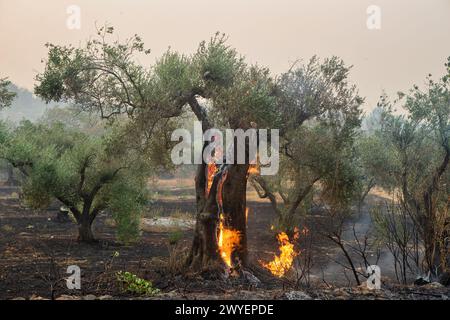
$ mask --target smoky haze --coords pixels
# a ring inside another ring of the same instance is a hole
[[[95,25],[102,25],[106,22],[114,26],[121,39],[137,34],[141,35],[147,47],[152,49],[152,55],[141,63],[148,65],[169,47],[187,53],[193,52],[201,40],[207,39],[217,31],[228,33],[230,43],[251,62],[267,66],[276,74],[287,70],[292,63],[298,59],[308,60],[314,54],[324,57],[335,55],[342,57],[349,64],[354,65],[350,78],[366,98],[365,110],[373,109],[383,89],[391,95],[400,90],[405,90],[416,83],[420,85],[427,74],[441,76],[446,57],[450,55],[450,0],[347,0],[343,1],[327,0],[302,1],[296,0],[229,0],[225,1],[197,0],[154,0],[150,1],[134,0],[73,0],[69,1],[53,0],[0,0],[0,64],[1,76],[7,76],[17,85],[32,90],[35,75],[43,69],[41,61],[46,55],[45,42],[79,45],[95,33]],[[81,10],[81,30],[71,30],[66,27],[68,5],[78,5]],[[381,30],[369,30],[366,25],[368,16],[366,10],[371,4],[381,7]]]

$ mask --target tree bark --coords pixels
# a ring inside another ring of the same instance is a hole
[[[195,270],[201,270],[216,266],[225,268],[225,265],[219,253],[218,238],[219,230],[220,216],[222,213],[223,219],[223,227],[238,232],[239,236],[239,244],[233,251],[231,256],[232,266],[235,269],[246,266],[248,262],[247,255],[246,208],[246,192],[248,165],[222,165],[218,172],[216,173],[208,195],[206,195],[207,176],[206,165],[203,164],[199,166],[196,177],[197,211],[196,225],[193,242],[188,260],[188,265]]]
[[[450,162],[450,149],[448,139],[444,139],[442,146],[445,153],[440,165],[436,168],[429,185],[426,188],[422,195],[422,199],[415,197],[410,191],[408,187],[408,163],[403,164],[404,170],[402,174],[402,194],[404,203],[407,208],[414,223],[419,229],[420,234],[424,244],[424,264],[427,272],[436,279],[443,271],[442,257],[441,253],[443,249],[441,244],[446,242],[443,234],[440,234],[438,225],[445,222],[438,221],[436,204],[440,181],[448,167]]]
[[[92,243],[90,242],[95,242],[95,239],[92,230],[92,222],[91,220],[84,217],[83,218],[82,220],[78,222],[78,241],[83,242]]]
[[[248,263],[247,237],[246,198],[247,178],[249,165],[233,165],[228,168],[227,178],[224,183],[222,193],[223,200],[224,226],[230,229],[235,230],[239,233],[240,239],[239,246],[234,251],[231,257],[233,266],[239,266],[246,267]]]
[[[82,242],[86,242],[88,243],[96,241],[93,234],[92,229],[92,225],[96,215],[96,213],[91,212],[91,205],[93,201],[93,197],[88,199],[84,199],[84,204],[83,209],[81,213],[75,215],[77,219],[79,236],[78,234],[78,241]]]
[[[439,181],[446,170],[450,161],[450,149],[448,146],[448,142],[445,143],[445,155],[440,165],[436,170],[432,178],[432,181],[424,193],[423,197],[425,216],[422,221],[424,230],[424,235],[425,257],[428,268],[433,276],[438,277],[443,272],[442,257],[441,255],[442,251],[442,244],[446,243],[445,239],[439,231],[438,223],[445,223],[445,221],[438,221],[436,203],[436,194],[439,187]]]

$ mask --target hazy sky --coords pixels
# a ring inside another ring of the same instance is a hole
[[[95,32],[95,24],[102,25],[106,22],[114,26],[121,39],[137,33],[141,35],[147,47],[153,49],[150,60],[141,62],[147,64],[169,47],[188,53],[193,52],[201,40],[207,39],[216,31],[228,33],[230,42],[250,61],[270,67],[274,73],[284,72],[296,59],[306,59],[315,54],[324,57],[336,54],[354,66],[351,79],[359,87],[361,95],[367,97],[366,108],[371,110],[383,89],[389,94],[408,89],[413,83],[422,84],[428,72],[438,76],[442,75],[446,59],[450,54],[450,0],[145,0],[0,0],[0,77],[7,76],[18,85],[32,89],[35,75],[44,68],[40,60],[46,56],[45,42],[80,44]],[[381,30],[369,30],[366,25],[368,15],[366,11],[371,4],[381,7]],[[81,10],[81,30],[71,30],[65,25],[69,15],[66,11],[69,5],[77,5]]]

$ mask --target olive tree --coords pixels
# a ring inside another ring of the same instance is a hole
[[[250,128],[252,122],[261,128],[273,128],[277,117],[274,93],[274,82],[266,68],[247,64],[237,51],[228,45],[224,35],[217,34],[208,41],[201,42],[196,52],[187,56],[169,49],[147,69],[139,64],[136,58],[149,52],[138,35],[125,42],[110,41],[111,26],[99,29],[99,37],[89,41],[81,47],[48,45],[49,50],[45,71],[37,76],[36,94],[47,101],[68,101],[83,110],[88,110],[112,121],[125,117],[129,119],[127,126],[129,141],[137,150],[158,150],[152,153],[160,161],[167,161],[173,143],[169,139],[173,129],[178,127],[181,118],[192,115],[201,122],[203,131],[213,127],[240,129]],[[210,192],[206,193],[208,165],[203,159],[196,172],[195,183],[197,210],[197,220],[191,252],[187,264],[197,270],[212,264],[224,264],[218,252],[217,230],[219,223],[219,208],[216,200],[219,186],[223,201],[224,226],[239,231],[240,243],[233,252],[233,266],[246,265],[247,257],[245,212],[247,175],[249,164],[231,164],[220,167],[215,175]],[[210,143],[204,142],[203,149]]]
[[[368,158],[366,162],[367,170],[378,179],[380,185],[397,193],[401,211],[411,219],[413,226],[418,234],[424,249],[424,256],[422,270],[435,276],[440,274],[448,268],[448,246],[449,222],[448,209],[449,203],[448,196],[450,192],[449,186],[450,136],[450,70],[447,62],[448,74],[436,81],[429,77],[424,90],[415,85],[408,93],[399,93],[399,99],[394,102],[401,106],[402,114],[395,113],[392,105],[386,97],[381,100],[380,105],[383,110],[380,127],[370,139],[374,150],[378,150],[372,159]]]
[[[31,122],[24,122],[15,129],[3,134],[0,156],[5,159],[21,172],[24,177],[22,188],[25,203],[32,208],[46,208],[56,199],[64,205],[69,208],[78,226],[78,240],[86,242],[95,241],[91,226],[101,212],[110,212],[118,224],[118,235],[123,240],[131,240],[137,236],[141,210],[146,201],[146,174],[148,167],[136,153],[127,149],[117,137],[117,133],[112,132],[102,137],[89,136],[73,129],[68,129],[61,124],[56,123],[50,126],[32,124]]]
[[[9,107],[14,99],[16,95],[16,93],[10,91],[9,87],[11,82],[5,78],[0,78],[0,111],[5,108]],[[6,183],[11,185],[15,184],[15,180],[12,166],[4,162],[3,161],[0,165],[3,170],[3,166],[7,174],[7,179]],[[0,135],[3,130],[4,133],[7,126],[3,121],[0,121]],[[2,139],[0,136],[0,140]]]
[[[278,216],[279,227],[291,231],[296,224],[299,212],[309,209],[313,192],[321,184],[322,194],[329,204],[339,199],[348,204],[354,193],[350,189],[356,185],[354,168],[355,154],[353,148],[355,137],[360,124],[361,107],[363,100],[358,94],[356,87],[348,83],[349,69],[340,58],[334,57],[320,61],[316,56],[307,63],[293,68],[281,76],[277,84],[277,100],[279,116],[281,120],[281,167],[279,175],[269,179],[258,176],[253,177],[253,184],[261,197],[270,199],[272,205]]]

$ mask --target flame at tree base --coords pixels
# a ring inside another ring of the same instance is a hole
[[[273,260],[267,263],[260,261],[261,265],[270,271],[274,275],[281,278],[289,271],[293,263],[295,258],[299,253],[295,251],[293,241],[291,242],[288,235],[284,232],[282,232],[277,235],[277,241],[278,239],[280,253],[279,255],[275,255]],[[298,239],[299,233],[297,227],[294,231],[294,240]]]
[[[232,263],[231,258],[232,258],[232,254],[240,245],[241,236],[239,231],[232,229],[226,228],[224,225],[224,217],[222,213],[220,216],[219,229],[218,242],[219,252],[221,257],[227,266],[230,268],[232,267]]]

